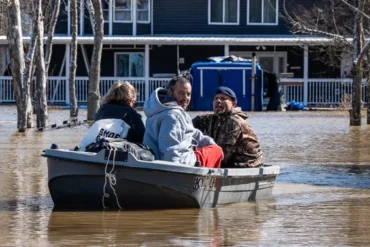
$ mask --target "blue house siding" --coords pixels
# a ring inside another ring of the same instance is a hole
[[[239,25],[208,25],[208,0],[192,0],[184,1],[163,0],[155,2],[153,12],[153,24],[154,34],[224,34],[228,35],[237,34],[248,34],[252,35],[267,34],[289,34],[289,30],[284,20],[280,18],[278,26],[247,25],[247,0],[240,0],[240,14]],[[280,0],[280,10],[282,5],[282,0]]]
[[[150,35],[151,33],[151,24],[149,23],[150,24],[137,23],[137,35]]]
[[[114,23],[113,21],[113,27],[112,29],[113,35],[132,35],[132,23]]]

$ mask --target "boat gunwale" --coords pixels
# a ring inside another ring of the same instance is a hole
[[[123,164],[126,162],[120,161],[114,161],[116,167],[126,168],[147,170],[163,172],[185,174],[196,176],[206,176],[228,178],[232,178],[259,177],[265,177],[269,176],[274,177],[278,176],[280,173],[280,167],[273,165],[268,165],[260,167],[252,168],[215,168],[195,167],[173,164],[172,162],[168,162],[160,160],[156,160],[156,163],[153,163],[154,167],[139,166],[136,164],[135,165]],[[47,149],[45,151],[41,156],[52,159],[57,160],[62,160],[70,162],[79,163],[93,164],[100,165],[107,165],[103,162],[79,159],[57,156],[58,155],[47,154]],[[48,149],[54,151],[58,151],[62,154],[66,154],[69,153],[77,155],[81,155],[89,157],[99,157],[104,150],[99,151],[98,153],[80,154],[74,151],[68,150],[52,149]],[[131,158],[134,163],[142,163],[142,164],[151,163],[150,161],[137,160],[132,154],[128,152],[128,157],[127,164]],[[245,171],[251,171],[257,169],[260,171],[255,174],[245,174]],[[244,174],[229,174],[230,171],[238,172],[243,172]],[[267,169],[272,171],[266,174],[262,172]],[[109,161],[109,166],[113,166],[113,161]],[[162,166],[161,168],[155,167],[156,165]]]

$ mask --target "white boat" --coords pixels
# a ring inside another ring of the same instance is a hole
[[[43,156],[47,158],[48,170],[48,182],[50,193],[56,208],[71,208],[80,207],[84,208],[109,207],[118,207],[135,209],[144,208],[208,208],[243,202],[272,198],[272,190],[277,176],[280,170],[278,166],[265,166],[257,168],[230,168],[226,169],[218,168],[191,167],[175,163],[160,160],[148,161],[139,160],[130,153],[117,151],[113,161],[113,152],[102,150],[97,153],[75,151],[53,148],[44,150]]]

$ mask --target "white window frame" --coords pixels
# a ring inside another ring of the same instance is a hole
[[[223,21],[221,22],[211,22],[211,1],[213,0],[208,0],[208,25],[239,25],[240,23],[240,0],[237,0],[237,22],[233,23],[227,22],[225,22],[225,10],[226,12],[225,5],[225,1],[227,0],[222,0],[223,2]]]
[[[123,54],[129,54],[127,55],[134,54],[139,54],[143,55],[144,59],[144,76],[145,74],[145,52],[115,52],[114,55],[114,73],[115,77],[122,77],[117,75],[117,56]],[[129,61],[129,74],[131,70],[131,64]],[[141,77],[134,77],[132,78],[143,78]],[[127,76],[130,77],[132,77],[131,75]]]
[[[262,51],[250,52],[230,51],[230,55],[232,55],[242,57],[252,57],[252,53],[256,53],[256,57],[258,62],[260,57],[273,57],[274,59],[274,70],[276,70],[272,73],[286,73],[287,71],[287,52],[281,51],[277,52],[271,51]],[[283,66],[284,70],[283,72],[278,72],[279,66],[279,57],[283,57],[284,58],[284,62]]]
[[[151,22],[151,0],[148,0],[148,20],[146,21],[142,21],[137,19],[137,23],[141,23],[148,24]],[[136,15],[138,19],[138,12],[142,10],[139,10],[137,6],[136,10],[137,9],[137,15]]]
[[[130,13],[131,13],[130,17],[131,16],[130,20],[116,20],[116,10],[117,12],[115,5],[116,7],[116,0],[113,0],[113,4],[112,8],[113,12],[113,22],[116,23],[132,23],[133,21],[133,15],[132,10],[133,12],[132,0],[130,0],[131,2],[131,8]],[[126,11],[125,10],[121,10],[122,11],[124,11]],[[118,9],[119,12],[120,10]],[[126,10],[127,11],[128,13],[128,10]]]
[[[279,4],[279,0],[275,0],[276,2],[275,19],[275,23],[264,23],[264,16],[263,12],[264,6],[264,0],[259,0],[262,1],[261,16],[261,22],[251,22],[249,21],[250,17],[250,1],[252,0],[247,0],[247,25],[262,25],[271,26],[278,25],[278,14]],[[274,0],[270,0],[272,1]]]

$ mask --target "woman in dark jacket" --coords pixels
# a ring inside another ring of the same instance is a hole
[[[124,138],[130,142],[138,143],[142,143],[145,129],[141,116],[133,107],[134,107],[137,97],[135,88],[128,82],[119,81],[114,83],[106,95],[104,96],[102,104],[95,116],[95,121],[81,142],[80,147],[83,152],[86,146],[93,142],[95,142],[98,137]]]
[[[98,111],[95,116],[95,122],[102,119],[121,119],[130,126],[128,133],[125,139],[131,142],[142,143],[145,130],[141,115],[133,108],[136,102],[137,95],[134,87],[128,82],[123,82],[119,81],[114,83],[106,95],[104,96],[102,105]]]

